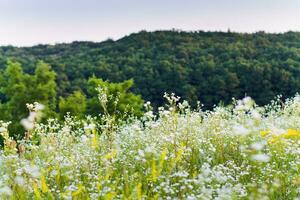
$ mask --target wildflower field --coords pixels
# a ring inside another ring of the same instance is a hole
[[[261,107],[256,106],[255,102],[249,97],[236,101],[230,106],[225,107],[219,106],[210,111],[202,111],[200,105],[198,109],[191,109],[186,101],[181,101],[175,95],[165,95],[168,102],[166,106],[159,108],[156,115],[148,102],[145,105],[146,113],[140,118],[129,117],[119,122],[113,115],[103,115],[98,118],[88,117],[82,121],[67,115],[64,122],[60,124],[56,119],[51,119],[45,124],[35,121],[42,109],[39,104],[29,105],[30,115],[21,122],[28,130],[22,140],[16,141],[10,137],[7,129],[8,123],[2,121],[0,131],[4,141],[4,147],[0,153],[0,199],[137,199],[271,199],[300,199],[300,95],[296,96],[283,102],[275,100],[267,106]]]

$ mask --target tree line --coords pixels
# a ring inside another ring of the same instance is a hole
[[[48,115],[58,114],[62,115],[71,110],[79,116],[86,114],[95,114],[96,110],[101,114],[101,107],[96,109],[97,92],[94,87],[98,84],[110,84],[111,90],[132,94],[130,98],[142,103],[142,99],[149,101],[156,107],[164,104],[163,92],[173,92],[192,103],[199,101],[208,109],[221,102],[225,104],[230,103],[233,98],[241,98],[246,95],[250,96],[260,105],[266,104],[277,95],[281,94],[284,98],[289,97],[300,91],[300,32],[289,32],[281,34],[272,34],[261,32],[250,34],[246,33],[220,32],[205,32],[201,31],[191,32],[173,30],[149,32],[143,31],[127,36],[116,41],[109,39],[101,43],[89,42],[74,42],[69,44],[41,45],[30,47],[16,47],[8,46],[0,47],[0,71],[2,75],[3,88],[0,95],[2,104],[2,109],[7,119],[14,119],[13,115],[17,115],[25,113],[26,108],[13,107],[16,102],[25,103],[33,99],[30,95],[37,95],[45,104],[49,104]],[[13,69],[7,70],[7,59],[11,59],[9,66],[15,65]]]

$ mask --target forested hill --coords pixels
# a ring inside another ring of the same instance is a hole
[[[99,43],[87,42],[74,42],[69,44],[43,45],[19,48],[8,46],[0,48],[0,69],[5,69],[7,58],[11,58],[21,63],[25,72],[33,72],[38,60],[42,60],[50,64],[57,74],[58,96],[67,96],[74,91],[80,89],[86,92],[85,83],[93,74],[97,77],[114,82],[118,82],[133,78],[135,83],[132,91],[142,95],[143,99],[151,101],[156,105],[162,104],[162,97],[164,92],[174,92],[185,99],[195,102],[199,99],[204,105],[211,106],[221,101],[227,103],[231,101],[232,97],[240,98],[246,94],[252,97],[260,104],[268,103],[276,95],[281,94],[285,97],[291,96],[300,91],[300,33],[292,32],[281,34],[268,34],[261,32],[250,34],[245,34],[226,32],[195,32],[165,31],[147,32],[143,31],[125,37],[117,41],[109,40]]]

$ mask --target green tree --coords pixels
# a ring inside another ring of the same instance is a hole
[[[56,93],[55,72],[51,70],[50,66],[42,62],[38,62],[36,68],[35,73],[32,75],[24,73],[20,64],[16,62],[9,60],[7,63],[7,67],[3,74],[1,75],[0,88],[2,100],[0,109],[4,111],[1,116],[1,120],[11,121],[12,123],[9,128],[11,132],[18,135],[22,134],[23,130],[20,124],[20,120],[28,116],[28,110],[25,103],[30,103],[39,102],[45,106],[44,114],[44,118],[51,116],[55,116],[56,98]]]
[[[34,84],[30,85],[26,85],[28,86],[26,87],[31,89],[30,95],[29,93],[28,99],[32,102],[36,101],[46,106],[45,107],[44,113],[47,117],[51,116],[55,116],[56,102],[56,83],[55,81],[56,77],[56,73],[52,70],[51,69],[50,65],[47,64],[41,61],[37,63],[37,65],[34,76],[32,77],[34,81]]]
[[[124,116],[125,114],[139,116],[142,114],[143,105],[144,103],[140,95],[137,95],[129,91],[131,87],[132,87],[134,83],[132,79],[119,83],[111,83],[107,81],[104,81],[95,77],[93,77],[88,80],[88,93],[90,98],[87,101],[87,113],[93,115],[97,115],[101,113],[106,113],[112,115],[120,116]]]
[[[86,98],[84,94],[80,91],[75,91],[75,92],[66,98],[62,98],[61,96],[59,103],[59,108],[61,120],[69,111],[70,114],[81,118],[82,117],[84,117],[86,110]]]

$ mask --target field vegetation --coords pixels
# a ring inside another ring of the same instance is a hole
[[[189,103],[172,94],[165,94],[166,105],[158,108],[157,114],[149,102],[144,104],[146,112],[139,117],[129,116],[121,118],[114,112],[106,112],[109,98],[103,93],[103,89],[98,88],[98,101],[104,111],[99,117],[74,117],[67,114],[63,121],[49,119],[44,123],[39,122],[46,108],[39,103],[27,104],[29,116],[21,121],[26,130],[24,137],[16,141],[7,130],[8,123],[1,122],[0,132],[4,140],[4,147],[0,154],[0,199],[190,199],[298,199],[300,195],[300,155],[300,95],[296,96],[283,102],[279,98],[266,106],[260,107],[249,97],[234,101],[230,106],[218,106],[210,111],[203,110],[200,102],[195,109],[190,107]]]

